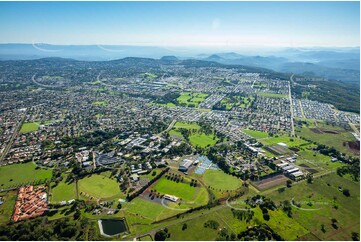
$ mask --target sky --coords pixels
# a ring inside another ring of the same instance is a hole
[[[314,46],[337,47],[354,47],[359,46],[360,38],[360,2],[0,2],[0,43],[40,43],[74,45],[117,45],[180,46],[245,46],[308,47]]]

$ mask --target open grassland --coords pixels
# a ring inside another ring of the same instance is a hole
[[[84,178],[78,181],[79,193],[82,192],[99,199],[105,199],[115,197],[118,195],[119,197],[121,196],[119,186],[115,179],[108,178],[107,176],[96,174],[92,175]]]
[[[227,174],[220,170],[211,170],[209,169],[204,173],[202,178],[206,185],[207,185],[216,189],[225,191],[228,190],[235,190],[240,187],[242,186],[242,184],[241,180],[237,178]]]
[[[182,105],[189,106],[198,107],[198,105],[209,95],[205,93],[187,92],[182,92],[180,96],[177,99],[178,103]]]
[[[51,202],[56,203],[63,201],[67,201],[72,199],[76,199],[76,185],[74,182],[69,184],[67,182],[66,184],[64,180],[63,181],[59,183],[56,187],[52,188],[51,189],[51,194],[52,194],[51,198]]]
[[[325,170],[335,170],[340,167],[345,165],[339,162],[331,162],[331,157],[323,155],[323,154],[306,149],[303,150],[301,150],[297,153],[299,156],[297,160],[297,165],[302,164],[304,164],[312,168],[314,168],[320,171]]]
[[[32,122],[30,123],[23,123],[21,129],[20,128],[20,133],[25,133],[32,132],[38,130],[40,125],[38,123]]]
[[[35,181],[49,179],[52,177],[52,171],[44,169],[35,169],[36,165],[31,162],[27,162],[29,163],[16,164],[4,166],[0,166],[0,188],[4,188],[16,186],[22,184],[31,183]]]
[[[256,139],[266,138],[270,137],[269,136],[267,132],[258,131],[254,130],[244,129],[242,131],[247,134],[251,136]]]
[[[267,93],[269,92],[258,92],[257,95],[266,97],[275,98],[287,98],[287,95],[285,94]]]
[[[0,198],[1,196],[4,203],[1,205],[0,206],[0,224],[4,224],[9,222],[11,218],[15,204],[17,196],[17,191],[11,191],[4,193],[0,193]]]
[[[201,127],[196,123],[178,122],[176,122],[174,126],[169,132],[170,135],[174,135],[182,137],[182,135],[179,129],[182,128],[190,130],[191,134],[189,138],[190,143],[195,147],[196,146],[203,148],[214,145],[218,140],[219,139],[213,135],[215,134],[206,134],[200,131]]]
[[[308,122],[308,126],[305,125],[301,128],[296,128],[297,135],[313,141],[318,143],[326,145],[330,147],[334,147],[335,149],[347,154],[354,155],[359,154],[359,150],[354,149],[350,149],[346,143],[346,142],[351,141],[356,141],[356,138],[348,131],[341,127],[336,126],[328,125],[324,122],[317,121],[317,126],[312,122]]]
[[[309,230],[314,236],[320,240],[351,240],[351,232],[359,232],[360,220],[360,183],[343,178],[333,173],[314,180],[313,184],[305,183],[296,184],[282,192],[275,191],[267,195],[277,204],[282,201],[294,199],[296,204],[298,201],[301,205],[301,209],[292,206],[293,219]],[[349,189],[350,193],[350,197],[345,196],[338,188]],[[337,219],[337,229],[332,226],[331,218]],[[320,230],[322,225],[325,227],[325,231]],[[306,210],[308,209],[315,209],[313,210]]]
[[[282,236],[286,240],[294,240],[308,233],[308,230],[298,223],[290,218],[280,210],[273,211],[269,211],[270,216],[270,220],[266,221],[263,219],[262,212],[259,208],[254,209],[254,218],[248,223],[244,220],[240,220],[234,217],[230,207],[225,206],[221,208],[213,208],[210,212],[184,222],[175,224],[168,227],[169,233],[171,234],[168,240],[207,240],[217,240],[219,229],[226,228],[230,235],[232,233],[237,234],[246,230],[248,226],[252,226],[257,224],[264,223],[268,224],[274,231]],[[203,225],[210,220],[216,221],[219,225],[218,229],[206,228]],[[187,224],[187,229],[182,230],[183,223]]]

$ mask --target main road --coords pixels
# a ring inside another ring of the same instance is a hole
[[[293,106],[291,94],[291,82],[293,82],[293,78],[294,74],[292,74],[290,78],[290,81],[288,82],[289,88],[289,98],[290,104],[291,120],[291,135],[294,136],[295,136],[294,125],[294,121]]]

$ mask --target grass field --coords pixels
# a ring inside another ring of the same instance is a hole
[[[181,132],[179,132],[178,128],[184,128],[190,130],[192,132],[189,138],[190,143],[194,146],[198,146],[202,148],[206,148],[209,144],[211,146],[217,143],[218,138],[214,136],[214,134],[207,135],[204,133],[200,133],[199,130],[201,127],[196,123],[176,122],[174,126],[169,132],[170,135],[174,135],[182,137],[182,136]]]
[[[225,174],[223,171],[219,170],[210,170],[208,169],[203,175],[202,179],[206,184],[207,185],[212,187],[216,189],[227,190],[235,190],[241,186],[242,184],[241,180],[237,178],[230,175]]]
[[[76,199],[76,185],[77,184],[73,183],[68,184],[63,181],[59,183],[56,187],[51,189],[51,194],[52,194],[51,198],[51,202],[55,203],[63,201],[67,201],[72,199]]]
[[[276,137],[271,137],[260,140],[261,143],[267,146],[269,145],[276,144],[281,142],[286,144],[290,147],[296,147],[305,146],[309,144],[308,142],[296,137],[280,136]]]
[[[126,206],[126,210],[127,214],[128,212],[132,213],[141,218],[147,219],[151,222],[166,218],[177,214],[180,211],[170,209],[157,203],[149,201],[147,201],[141,198],[134,198],[131,203]]]
[[[344,142],[351,141],[356,141],[355,137],[349,132],[344,129],[345,128],[329,125],[326,124],[326,123],[318,121],[316,127],[313,122],[308,122],[308,126],[305,125],[301,128],[296,127],[296,134],[307,139],[326,145],[330,147],[333,147],[341,152],[348,154],[353,155],[357,154],[357,152],[350,149],[344,144]],[[312,129],[316,131],[317,132],[313,132]]]
[[[105,101],[96,101],[92,103],[94,104],[93,105],[103,106],[107,106],[107,102]]]
[[[13,211],[17,196],[17,191],[10,191],[6,193],[0,193],[0,196],[4,202],[1,206],[0,204],[0,224],[8,223],[10,220]]]
[[[97,174],[93,174],[93,175],[84,178],[78,181],[79,193],[82,192],[86,193],[96,198],[108,199],[109,198],[116,197],[117,195],[121,196],[119,186],[115,179],[111,179],[106,176]]]
[[[36,165],[32,162],[28,162],[28,163],[8,165],[9,166],[0,166],[0,188],[10,187],[26,183],[29,183],[40,180],[49,179],[52,177],[52,171],[43,169],[35,169]]]
[[[205,93],[187,92],[182,92],[180,96],[177,99],[180,104],[183,104],[187,106],[192,105],[194,105],[194,107],[198,107],[198,105],[209,95]]]
[[[231,97],[226,97],[221,100],[221,105],[224,106],[224,105],[226,106],[226,110],[230,110],[234,107],[245,108],[251,107],[250,106],[255,98],[252,96],[243,97],[235,95],[234,95],[230,98]]]
[[[251,136],[256,139],[265,138],[269,137],[267,132],[258,131],[254,130],[244,129],[242,131],[247,134]]]
[[[287,98],[287,95],[285,94],[267,93],[268,92],[258,92],[257,95],[266,97],[275,98]]]
[[[340,177],[334,173],[314,180],[313,184],[309,184],[305,182],[295,185],[291,188],[287,188],[284,192],[280,192],[276,191],[267,195],[277,204],[281,201],[294,199],[296,202],[300,202],[303,209],[319,209],[317,210],[303,210],[292,207],[293,218],[303,226],[309,230],[313,235],[322,240],[351,240],[351,232],[359,232],[360,220],[360,183]],[[351,197],[346,197],[343,193],[339,191],[339,187],[350,190]],[[338,229],[333,228],[331,224],[331,218],[337,219]],[[325,232],[320,231],[322,223],[325,227]],[[306,204],[312,201],[312,207]],[[338,206],[335,209],[334,205]]]
[[[20,128],[20,133],[25,133],[32,132],[38,130],[40,125],[38,123],[32,122],[30,123],[23,123],[21,129]]]
[[[154,187],[152,187],[153,191],[154,189],[156,190],[162,194],[166,194],[173,195],[177,197],[182,198],[182,200],[188,201],[192,201],[196,200],[198,196],[197,196],[201,191],[206,189],[202,187],[195,187],[191,186],[187,183],[180,182],[178,183],[175,182],[167,179],[163,177],[158,181]],[[205,193],[206,197],[207,199],[207,193],[206,195]]]

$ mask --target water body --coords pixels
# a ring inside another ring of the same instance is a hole
[[[98,220],[98,222],[101,234],[107,236],[113,236],[127,231],[127,228],[124,220],[103,219],[102,219],[100,220]]]

